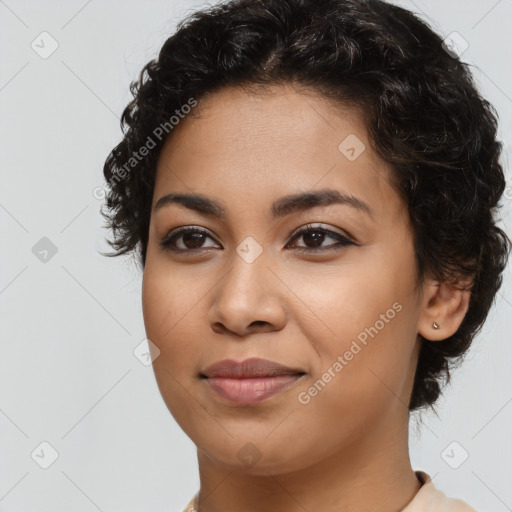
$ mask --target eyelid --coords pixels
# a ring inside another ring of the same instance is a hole
[[[356,242],[352,235],[345,231],[339,232],[334,230],[336,228],[326,227],[321,223],[310,223],[296,229],[288,238],[294,239],[298,235],[302,234],[305,231],[316,229],[321,231],[330,232],[334,234],[345,238],[355,244]]]
[[[217,244],[221,245],[209,231],[205,228],[199,226],[193,225],[184,225],[171,230],[157,243],[164,249],[167,249],[176,252],[194,252],[194,249],[170,249],[170,240],[178,238],[181,234],[191,232],[199,232],[210,238],[216,242]],[[199,249],[203,250],[207,248],[200,248]],[[208,249],[212,249],[209,246]]]

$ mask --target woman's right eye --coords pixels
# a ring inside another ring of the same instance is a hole
[[[203,246],[205,239],[209,238],[213,240],[210,236],[207,231],[199,228],[184,227],[176,230],[164,237],[158,244],[165,250],[176,252],[190,253],[200,249],[211,248],[214,246]]]

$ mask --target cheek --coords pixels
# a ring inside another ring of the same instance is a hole
[[[184,332],[194,328],[191,320],[195,306],[199,303],[201,297],[200,292],[183,281],[183,277],[169,267],[165,269],[159,269],[157,265],[147,264],[144,274],[142,286],[142,305],[144,322],[147,336],[160,350],[160,356],[153,362],[156,366],[160,365],[165,361],[170,366],[175,361],[182,360],[187,351],[187,344],[173,342],[183,338]]]
[[[191,428],[187,423],[188,419],[200,413],[194,410],[195,402],[190,400],[190,395],[188,389],[191,376],[193,371],[189,363],[197,358],[198,349],[192,341],[195,337],[193,333],[194,326],[193,317],[193,304],[199,302],[190,289],[185,288],[188,292],[182,292],[180,278],[178,273],[172,273],[168,267],[164,272],[151,263],[145,267],[142,288],[142,303],[144,323],[147,337],[155,344],[159,351],[152,364],[156,382],[166,406],[180,426],[186,430]],[[183,343],[188,339],[191,343]]]
[[[194,314],[194,309],[204,296],[207,290],[207,284],[198,278],[192,280],[190,271],[180,271],[178,266],[167,263],[155,257],[152,262],[148,257],[142,283],[142,303],[144,320],[147,328],[151,331],[154,337],[164,343],[182,322],[187,322],[189,316]]]
[[[373,258],[369,254],[360,256],[359,261],[353,261],[321,269],[312,267],[306,271],[302,268],[287,277],[287,281],[294,284],[293,291],[298,299],[295,318],[312,343],[319,343],[320,352],[330,352],[329,346],[337,351],[343,348],[359,335],[363,342],[368,329],[374,331],[373,326],[377,325],[377,331],[389,331],[389,326],[399,314],[398,310],[406,297],[408,287],[405,282],[408,270],[402,266],[403,271],[401,277],[397,276],[398,272],[383,258]]]
[[[317,386],[309,392],[304,388],[305,393],[304,400],[316,401],[315,396],[323,395],[327,403],[318,413],[329,410],[358,410],[363,415],[372,413],[376,403],[384,403],[401,394],[410,366],[415,341],[414,330],[414,318],[417,313],[412,290],[414,286],[414,258],[404,250],[399,261],[397,255],[376,249],[352,264],[333,268],[328,275],[308,274],[308,278],[297,278],[295,292],[312,311],[303,315],[297,315],[300,329],[318,354],[318,363],[315,367],[315,374],[308,384],[320,379]]]
[[[173,293],[165,293],[168,283],[166,279],[153,270],[151,265],[146,264],[143,278],[142,289],[142,306],[144,322],[148,338],[161,349],[165,331],[171,325],[175,310],[174,306]]]
[[[340,316],[333,335],[321,337],[311,332],[309,336],[320,356],[314,373],[296,393],[296,401],[300,404],[297,415],[307,430],[313,430],[325,443],[324,447],[331,447],[339,444],[348,446],[389,416],[393,411],[404,412],[407,408],[407,398],[403,398],[408,372],[410,367],[413,344],[408,342],[407,323],[400,315],[408,315],[405,305],[397,304],[394,308],[382,309],[388,323],[378,317],[376,322],[372,314],[368,314],[367,330],[354,327],[353,318]]]

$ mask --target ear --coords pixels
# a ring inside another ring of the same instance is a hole
[[[469,306],[471,279],[465,279],[451,284],[447,282],[432,281],[426,281],[423,285],[423,297],[421,311],[418,321],[418,333],[428,340],[435,341],[446,339],[455,333],[458,329],[463,320]],[[434,321],[440,327],[436,329],[433,327]]]

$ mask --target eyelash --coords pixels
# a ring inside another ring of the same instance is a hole
[[[348,238],[340,234],[327,229],[311,225],[307,225],[294,234],[291,240],[292,242],[299,238],[306,233],[311,232],[319,232],[338,240],[337,246],[311,248],[305,247],[296,247],[294,249],[300,252],[312,253],[330,250],[339,251],[350,245],[354,246],[358,245]],[[176,253],[187,254],[196,253],[196,251],[204,250],[207,248],[183,249],[174,248],[171,244],[183,234],[196,233],[201,233],[213,239],[206,230],[200,228],[182,227],[175,230],[169,234],[159,242],[159,246],[165,250]]]

